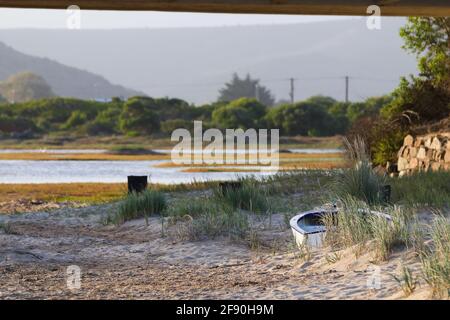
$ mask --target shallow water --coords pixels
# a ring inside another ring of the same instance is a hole
[[[0,154],[6,154],[29,153],[38,153],[61,154],[99,154],[109,152],[105,149],[0,149]],[[338,153],[342,152],[342,149],[312,149],[304,148],[302,149],[285,149],[288,151],[295,153],[311,154],[318,153],[316,154]],[[254,149],[240,149],[236,150],[229,150],[217,151],[217,153],[234,153],[238,154],[249,153],[255,153],[258,151]],[[151,149],[154,151],[160,153],[170,153],[171,149]],[[196,154],[201,153],[202,150],[193,150],[189,153]]]
[[[154,167],[162,162],[168,162],[159,160],[139,161],[83,161],[29,160],[0,160],[0,183],[66,183],[87,182],[110,183],[126,183],[128,175],[148,175],[151,182],[168,184],[185,183],[196,181],[236,180],[240,177],[251,176],[260,177],[274,174],[274,172],[263,171],[249,172],[181,172],[185,168]],[[0,153],[41,153],[64,154],[86,154],[103,153],[107,151],[103,149],[29,149],[25,150],[7,149],[0,149]],[[318,153],[322,154],[342,152],[338,149],[288,149],[294,153]],[[155,151],[167,154],[171,150],[155,149]],[[243,154],[245,150],[236,150],[236,154]],[[246,167],[246,169],[258,170],[258,167]],[[224,150],[225,154],[233,151]],[[255,150],[246,150],[250,153]],[[194,154],[198,150],[193,150]]]
[[[115,183],[126,183],[128,175],[145,175],[149,176],[152,183],[163,183],[167,184],[184,183],[196,181],[201,181],[234,180],[240,177],[252,175],[257,177],[274,174],[273,172],[244,172],[240,173],[230,172],[181,172],[182,168],[161,168],[153,166],[166,161],[50,161],[7,160],[0,160],[0,183],[67,183],[82,182]]]

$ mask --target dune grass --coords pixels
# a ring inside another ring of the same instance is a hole
[[[186,198],[178,199],[172,203],[171,203],[166,212],[167,216],[175,220],[187,218],[191,218],[192,219],[197,217],[210,211],[218,211],[222,209],[220,204],[215,202],[210,198],[205,196],[201,196],[196,198]]]
[[[225,191],[218,187],[213,189],[214,199],[216,201],[230,206],[234,209],[240,209],[262,214],[266,213],[269,209],[269,205],[266,191],[255,178],[242,178],[238,180],[241,184],[241,188],[227,188]]]
[[[362,201],[351,197],[348,197],[340,200],[340,208],[338,214],[325,214],[322,219],[327,231],[324,239],[326,244],[336,249],[341,249],[349,247],[354,247],[355,254],[358,255],[366,249],[372,249],[376,259],[380,261],[384,261],[388,259],[393,250],[398,247],[405,247],[409,242],[409,231],[410,213],[399,207],[387,207],[383,209],[391,217],[391,221],[382,216],[372,213],[372,208],[366,203]]]
[[[415,290],[417,286],[418,281],[417,281],[416,277],[414,277],[412,272],[407,266],[403,266],[400,275],[393,275],[393,278],[396,280],[403,292],[406,297],[410,296]]]
[[[249,225],[248,214],[232,210],[223,210],[217,211],[213,210],[209,210],[194,219],[184,226],[184,236],[191,240],[200,240],[206,238],[213,239],[219,236],[226,236],[232,239],[241,239],[245,238],[249,231]]]
[[[175,232],[176,237],[186,240],[201,240],[206,238],[211,239],[221,236],[226,236],[235,239],[242,239],[246,237],[249,231],[248,213],[235,209],[227,203],[217,202],[212,198],[202,197],[183,199],[178,199],[170,205],[166,212],[166,215],[171,225],[176,225]]]
[[[342,174],[336,177],[331,189],[334,196],[338,198],[343,198],[350,196],[363,201],[371,205],[383,203],[382,189],[386,182],[384,177],[376,174],[372,167],[372,165],[368,151],[364,142],[361,138],[358,137],[353,141],[344,140],[347,151],[348,160],[350,164],[350,168],[343,170]]]
[[[450,223],[447,217],[443,216],[439,216],[434,221],[430,230],[431,244],[428,245],[424,251],[420,252],[420,256],[422,265],[424,279],[431,287],[434,296],[443,297],[449,297],[450,293]]]
[[[147,219],[150,215],[157,214],[161,214],[167,207],[167,200],[165,195],[161,192],[148,189],[141,193],[130,193],[120,202],[117,213],[108,216],[106,223],[122,224],[126,221],[144,217],[148,225]]]
[[[394,206],[389,208],[387,211],[392,220],[387,220],[386,218],[371,214],[369,217],[369,226],[374,245],[374,251],[377,259],[381,261],[386,261],[394,249],[406,247],[410,241],[410,237],[409,237],[411,217],[410,213],[399,207]]]

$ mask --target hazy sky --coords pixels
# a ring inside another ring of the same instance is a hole
[[[83,29],[104,28],[108,29],[115,28],[156,28],[179,27],[225,26],[246,25],[271,24],[301,23],[308,22],[330,20],[352,19],[351,17],[333,16],[278,15],[223,14],[186,13],[166,12],[137,12],[95,11],[81,10],[81,26]],[[69,13],[64,10],[3,9],[0,9],[0,28],[66,28],[66,23]]]

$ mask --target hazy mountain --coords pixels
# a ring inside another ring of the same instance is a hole
[[[50,86],[52,91],[57,95],[62,96],[84,98],[88,99],[105,98],[116,96],[122,96],[126,97],[135,95],[141,93],[116,85],[112,84],[104,78],[93,73],[67,66],[49,59],[36,57],[22,53],[0,42],[0,81],[8,78],[17,74],[25,74],[30,72],[43,78]],[[7,86],[11,87],[11,78],[2,84],[5,91]],[[17,85],[21,86],[20,81],[25,80],[20,77],[13,82]],[[2,95],[8,98],[6,92]],[[9,99],[12,99],[10,95]]]
[[[365,18],[351,20],[320,22],[288,25],[245,26],[231,27],[166,29],[79,30],[0,30],[0,40],[25,53],[50,58],[59,62],[96,73],[115,83],[142,91],[151,96],[169,96],[182,98],[197,103],[215,100],[222,84],[231,79],[232,73],[237,71],[241,76],[248,73],[261,79],[262,84],[272,90],[277,99],[288,99],[290,77],[297,78],[295,94],[297,100],[317,94],[329,95],[339,99],[344,99],[344,75],[350,75],[350,100],[359,100],[368,96],[379,95],[390,92],[397,85],[399,76],[417,72],[415,58],[401,49],[402,40],[397,33],[406,20],[402,18],[383,18],[381,30],[367,30]],[[52,80],[46,78],[57,94],[59,91]],[[69,82],[77,77],[73,76],[65,80]],[[93,87],[90,83],[85,90]]]

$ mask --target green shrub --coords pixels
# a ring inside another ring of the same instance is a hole
[[[399,130],[392,129],[387,131],[377,139],[373,144],[371,148],[371,152],[373,156],[373,160],[374,164],[379,165],[385,165],[388,161],[392,162],[396,162],[397,158],[397,153],[403,143],[404,138],[406,134],[405,131],[398,129]]]
[[[83,112],[79,110],[77,110],[72,112],[70,116],[67,120],[62,126],[61,128],[65,130],[67,129],[71,129],[86,123],[88,118],[86,113]]]

